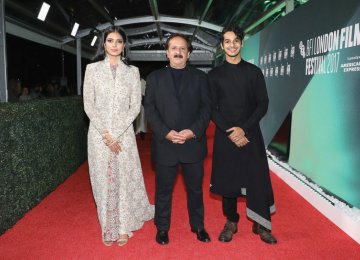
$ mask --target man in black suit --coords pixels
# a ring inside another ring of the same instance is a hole
[[[173,187],[179,165],[181,165],[188,196],[188,211],[191,229],[197,235],[197,239],[203,242],[209,242],[210,238],[204,227],[204,209],[202,191],[202,184],[204,172],[203,161],[207,153],[206,130],[209,123],[211,109],[207,78],[206,73],[186,65],[192,49],[191,43],[186,36],[179,34],[172,34],[166,42],[166,53],[169,60],[169,66],[151,73],[146,79],[145,112],[146,116],[151,126],[153,135],[152,142],[152,158],[156,167],[155,217],[155,224],[157,228],[156,240],[160,245],[169,243],[168,233],[170,226],[171,207]]]

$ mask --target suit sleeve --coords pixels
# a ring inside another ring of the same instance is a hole
[[[254,94],[256,107],[251,115],[242,126],[245,132],[246,133],[251,132],[252,129],[259,124],[260,121],[267,111],[269,101],[264,77],[260,69],[256,69],[253,77],[254,77],[252,81],[253,83],[252,89],[254,90]]]
[[[84,86],[83,94],[84,104],[84,108],[85,112],[90,120],[91,123],[100,134],[103,134],[106,129],[102,119],[100,115],[95,107],[95,85],[93,79],[92,81],[93,68],[94,68],[91,64],[86,67],[83,87]]]
[[[156,77],[154,74],[150,74],[147,78],[146,82],[145,95],[144,105],[146,118],[150,124],[152,129],[155,134],[156,138],[160,141],[163,141],[168,133],[172,130],[168,127],[166,125],[161,118],[160,114],[157,108],[156,101],[156,90],[157,82]]]
[[[209,90],[208,78],[206,74],[201,74],[200,77],[200,93],[201,97],[200,100],[201,104],[200,105],[200,109],[197,120],[192,124],[190,128],[193,132],[195,134],[196,138],[201,138],[205,133],[207,128],[209,124],[211,112],[211,102]]]
[[[227,135],[228,134],[226,130],[232,127],[222,115],[219,110],[219,100],[218,102],[219,96],[219,91],[217,83],[217,76],[213,74],[215,73],[210,72],[209,75],[209,81],[211,97],[211,109],[212,111],[211,116],[212,120],[219,129]]]
[[[115,130],[114,136],[118,139],[120,138],[129,127],[132,127],[133,123],[137,116],[140,112],[141,102],[141,87],[140,76],[139,71],[137,67],[130,67],[133,71],[134,75],[134,81],[131,82],[131,86],[129,86],[131,90],[130,95],[130,106],[124,121],[119,128]]]

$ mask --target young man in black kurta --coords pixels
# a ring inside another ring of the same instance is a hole
[[[260,235],[261,240],[274,245],[277,241],[271,232],[271,223],[270,214],[274,212],[275,208],[265,148],[259,122],[266,113],[268,106],[268,97],[264,78],[260,68],[241,59],[240,51],[243,43],[244,33],[239,27],[232,26],[223,29],[221,46],[225,53],[226,59],[222,65],[215,68],[209,72],[209,80],[213,105],[212,114],[212,119],[216,126],[216,130],[213,151],[213,162],[210,192],[223,196],[222,207],[227,221],[219,236],[220,242],[227,242],[231,241],[233,234],[237,232],[237,224],[240,217],[237,211],[237,197],[246,195],[247,201],[247,216],[254,221],[253,228],[254,233]]]

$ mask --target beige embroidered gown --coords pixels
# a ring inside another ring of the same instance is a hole
[[[147,131],[147,120],[146,120],[144,107],[145,106],[141,105],[140,112],[136,119],[135,118],[134,126],[135,130],[135,134],[137,134],[141,132],[146,133]],[[146,81],[143,79],[141,79],[141,94],[143,98],[145,95]]]
[[[154,215],[154,206],[149,203],[144,183],[136,141],[132,124],[139,112],[141,103],[141,93],[140,80],[138,68],[126,65],[119,60],[117,67],[111,69],[108,58],[104,60],[87,65],[84,81],[84,109],[90,120],[88,136],[88,160],[91,184],[97,208],[98,216],[104,240],[109,241],[114,241],[118,239],[119,234],[127,234],[131,237],[133,231],[140,229],[145,221],[152,219]],[[101,134],[104,130],[108,130],[112,136],[120,142],[121,150],[119,154],[112,153],[104,143]]]

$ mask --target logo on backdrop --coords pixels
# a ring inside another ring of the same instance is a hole
[[[285,77],[291,75],[291,62],[295,57],[295,46],[290,45],[290,47],[286,46],[280,49],[269,52],[260,57],[260,67],[263,73],[266,78],[271,77]],[[289,49],[290,51],[290,57],[289,54]]]
[[[356,24],[347,26],[337,30],[311,38],[306,41],[306,49],[305,54],[301,57],[306,58],[305,65],[305,75],[326,74],[336,73],[340,71],[345,72],[355,72],[360,71],[360,67],[359,56],[347,57],[344,63],[340,64],[341,51],[340,50],[358,46],[360,45],[360,27],[358,22]],[[300,51],[302,50],[302,40],[299,45]]]
[[[358,55],[344,58],[340,56],[343,55],[342,50],[358,46],[360,46],[360,27],[359,22],[324,34],[323,34],[310,38],[304,41],[302,39],[298,44],[299,54],[305,61],[304,75],[331,74],[341,72],[360,72],[360,55]],[[291,76],[291,71],[292,64],[295,60],[296,49],[295,45],[290,44],[290,46],[285,46],[276,50],[267,51],[260,58],[260,67],[263,73],[266,78],[279,78]]]
[[[299,44],[300,53],[303,58],[305,58],[305,46],[301,40]]]

